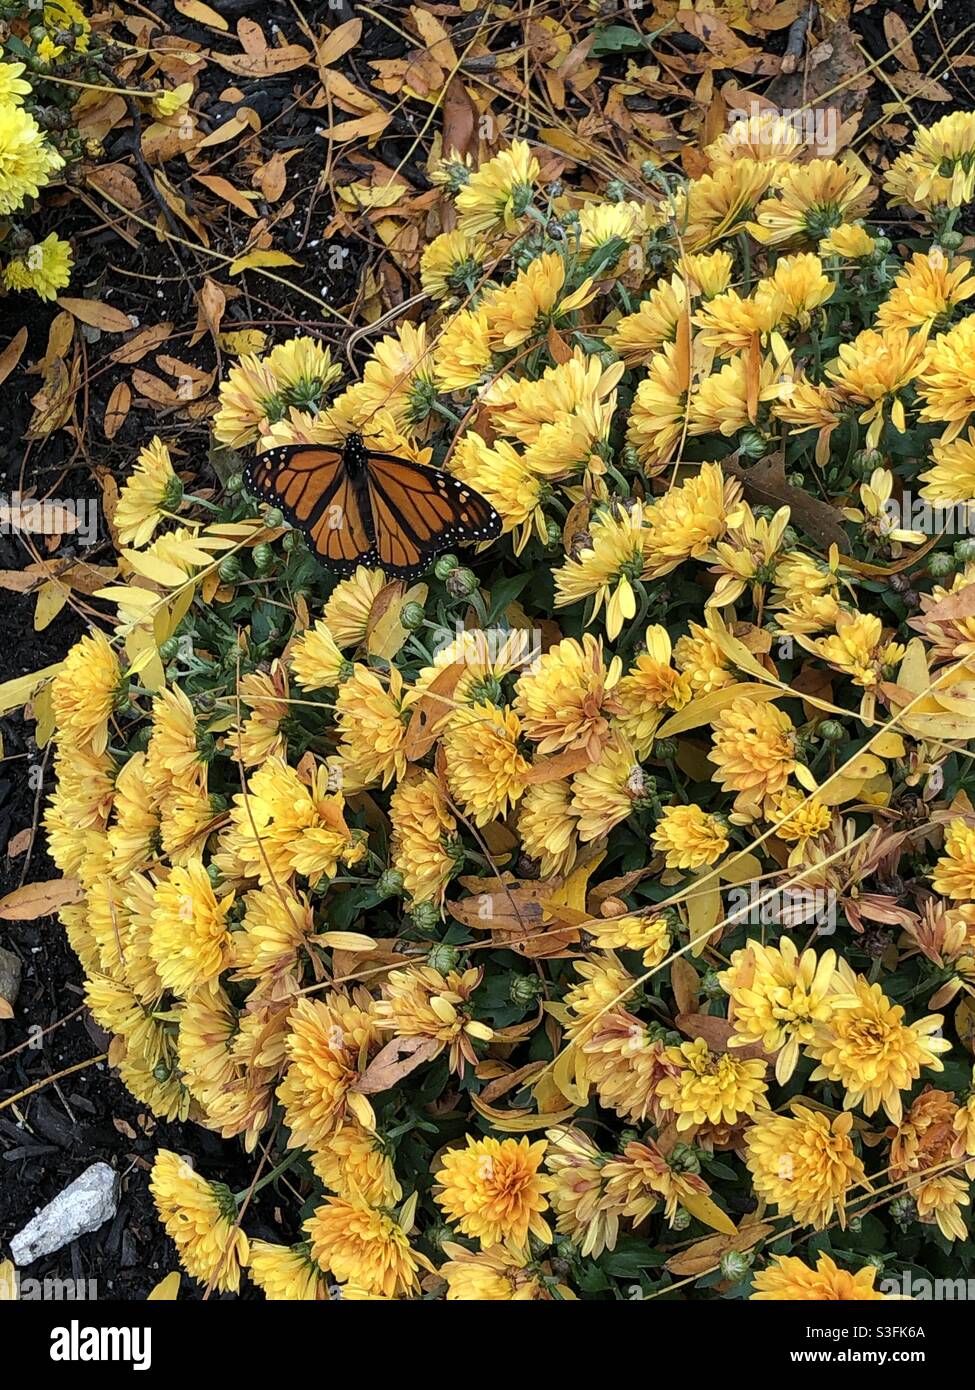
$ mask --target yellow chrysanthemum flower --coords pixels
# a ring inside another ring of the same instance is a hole
[[[254,1239],[250,1244],[247,1268],[251,1278],[269,1301],[329,1301],[328,1280],[323,1271],[311,1257],[309,1244],[305,1243],[294,1246],[287,1246]]]
[[[551,1231],[542,1214],[548,1207],[546,1196],[553,1186],[552,1179],[539,1171],[546,1149],[545,1140],[477,1138],[469,1134],[466,1149],[451,1149],[442,1155],[441,1166],[436,1175],[435,1197],[446,1217],[465,1235],[478,1241],[484,1249],[497,1244],[516,1251],[527,1250],[529,1233],[547,1244],[553,1239]]]
[[[820,256],[832,255],[849,260],[862,260],[873,254],[875,246],[875,240],[861,224],[844,222],[830,229],[829,234],[820,240],[818,250]]]
[[[847,1113],[830,1120],[828,1115],[794,1102],[792,1117],[764,1111],[745,1133],[746,1159],[756,1195],[775,1205],[782,1216],[794,1218],[798,1224],[823,1229],[837,1214],[841,1227],[846,1225],[845,1204],[851,1187],[866,1185],[865,1173],[850,1136],[854,1117]]]
[[[158,884],[155,890],[151,930],[150,949],[163,984],[181,995],[216,979],[229,961],[231,944],[226,917],[235,897],[232,892],[218,899],[203,863],[198,859],[185,867],[174,867],[167,879]]]
[[[732,479],[726,482],[719,464],[704,463],[698,472],[677,486],[669,489],[647,512],[646,560],[644,578],[659,578],[669,573],[686,559],[702,557],[713,543],[723,536],[727,528],[727,517],[740,496],[741,485]]]
[[[241,1268],[247,1265],[249,1258],[249,1242],[238,1226],[236,1205],[229,1189],[220,1184],[210,1183],[194,1172],[188,1161],[172,1151],[160,1148],[154,1162],[149,1186],[162,1222],[178,1249],[181,1261],[188,1273],[206,1287],[222,1292],[238,1292]]]
[[[831,1017],[836,963],[836,953],[828,949],[819,959],[811,949],[800,954],[790,938],[782,937],[777,948],[750,939],[745,949],[733,952],[730,968],[718,975],[719,981],[730,997],[729,1020],[736,1030],[731,1047],[760,1043],[767,1054],[776,1054],[775,1077],[784,1086],[798,1063],[800,1045],[812,1041],[817,1024],[827,1023]]]
[[[603,748],[596,763],[571,777],[571,809],[578,821],[578,836],[586,844],[605,835],[616,825],[626,819],[645,796],[646,780],[630,742],[617,732]]]
[[[734,263],[731,254],[724,250],[717,250],[708,254],[693,254],[683,256],[679,263],[680,273],[692,294],[698,295],[707,301],[724,292],[730,284]]]
[[[731,357],[717,372],[712,372],[699,382],[691,398],[688,413],[690,435],[717,433],[729,437],[754,422],[749,401],[749,360],[747,354],[741,353]],[[782,372],[772,356],[763,356],[759,367],[757,391],[757,406],[779,400],[791,383],[784,380]]]
[[[584,634],[581,644],[570,637],[555,644],[519,677],[515,688],[514,709],[520,720],[523,734],[538,745],[538,753],[543,755],[571,749],[585,749],[594,761],[608,736],[610,727],[607,715],[615,710],[615,702],[611,693],[619,677],[620,667],[617,659],[608,669],[604,664],[602,644],[589,634]]]
[[[423,290],[437,300],[472,292],[477,284],[487,252],[487,245],[474,240],[462,230],[454,230],[435,237],[424,250],[420,262],[420,277]]]
[[[3,267],[2,282],[5,288],[16,291],[32,290],[41,298],[49,301],[55,299],[57,293],[69,284],[73,265],[73,254],[69,243],[52,233],[44,240],[29,247],[23,254],[12,259]]]
[[[759,1059],[741,1061],[729,1053],[713,1054],[704,1039],[696,1039],[668,1049],[667,1058],[679,1071],[677,1075],[663,1078],[657,1089],[658,1096],[664,1105],[675,1112],[677,1131],[683,1131],[707,1122],[733,1124],[743,1117],[751,1118],[766,1107],[766,1063]]]
[[[451,317],[438,336],[434,352],[434,370],[437,383],[444,392],[464,391],[477,385],[485,375],[492,362],[491,325],[487,309],[482,305],[475,309],[464,309]]]
[[[931,330],[944,327],[955,306],[975,295],[975,278],[972,274],[972,262],[963,258],[951,266],[944,252],[936,246],[926,253],[915,253],[910,263],[896,278],[893,287],[877,311],[876,322],[880,328],[897,328],[918,329],[925,338]]]
[[[651,357],[645,377],[640,381],[630,409],[627,430],[627,442],[637,453],[641,461],[652,468],[667,463],[685,432],[688,392],[688,364],[682,361],[676,343],[667,343]]]
[[[540,173],[539,165],[526,141],[515,140],[510,147],[480,166],[459,190],[455,199],[462,232],[469,237],[501,229],[513,234],[532,201],[535,183]]]
[[[594,938],[599,949],[641,952],[644,966],[651,969],[667,958],[671,945],[670,927],[666,916],[648,913],[640,916],[630,914],[618,917],[592,919],[587,928]]]
[[[327,1141],[349,1112],[369,1130],[376,1126],[369,1100],[353,1090],[363,1061],[379,1046],[379,1035],[368,994],[359,988],[350,995],[345,990],[332,988],[325,998],[302,997],[291,1010],[286,1045],[288,1069],[276,1093],[285,1109],[285,1121],[290,1131],[289,1146],[318,1150],[326,1147]]]
[[[47,143],[37,122],[21,105],[9,101],[0,103],[0,215],[8,215],[17,211],[28,198],[37,198],[41,190],[64,165],[64,159],[53,146]]]
[[[397,1037],[415,1037],[430,1040],[430,1061],[448,1048],[450,1070],[462,1078],[467,1066],[475,1066],[478,1060],[473,1041],[488,1042],[493,1036],[493,1029],[471,1017],[471,997],[482,979],[483,972],[476,968],[442,974],[431,966],[414,965],[406,969],[389,972],[383,986],[383,996],[374,1002],[373,1013],[379,1027]]]
[[[545,1132],[548,1144],[545,1163],[554,1180],[548,1199],[556,1216],[556,1229],[575,1245],[583,1257],[598,1257],[605,1250],[612,1250],[617,1242],[620,1223],[619,1212],[607,1202],[604,1169],[607,1160],[584,1130],[571,1126],[559,1126]]]
[[[835,634],[814,639],[799,635],[795,638],[803,647],[819,656],[830,665],[850,676],[854,683],[865,689],[873,689],[885,675],[889,675],[903,657],[906,649],[903,644],[884,641],[882,621],[879,617],[869,614],[842,612],[836,616]]]
[[[633,666],[619,681],[614,690],[614,700],[618,707],[615,723],[632,745],[638,757],[646,757],[652,748],[656,732],[666,712],[680,710],[691,698],[691,687],[686,678],[671,665],[672,649],[669,635],[663,625],[653,624],[646,629],[645,649],[638,654]]]
[[[667,868],[685,870],[699,869],[713,864],[724,855],[729,846],[728,829],[723,822],[694,803],[673,805],[665,807],[650,837],[656,850],[664,854]]]
[[[619,636],[624,624],[635,616],[637,603],[632,583],[642,575],[644,567],[645,512],[641,503],[636,502],[627,507],[615,505],[600,511],[593,517],[584,536],[555,573],[555,607],[565,607],[592,597],[592,622],[605,607],[607,636],[612,640]]]
[[[706,694],[734,683],[736,678],[727,665],[727,658],[707,628],[690,621],[688,634],[679,638],[674,647],[675,664],[688,681],[694,695]]]
[[[522,730],[516,713],[510,708],[502,709],[486,701],[454,711],[442,743],[450,789],[467,815],[480,827],[503,814],[522,797],[526,787],[530,765],[517,746]]]
[[[507,285],[485,295],[482,304],[488,318],[492,345],[509,350],[518,347],[549,324],[557,324],[573,311],[589,303],[596,295],[592,279],[587,279],[574,291],[562,298],[567,264],[557,252],[546,252],[534,259]]]
[[[914,132],[911,148],[896,159],[885,179],[885,186],[894,204],[905,203],[924,212],[937,207],[960,208],[975,195],[975,113],[960,110]]]
[[[312,1150],[311,1159],[314,1170],[325,1186],[338,1196],[351,1200],[364,1200],[372,1206],[390,1208],[402,1199],[402,1188],[395,1174],[390,1147],[380,1134],[366,1128],[353,1118],[328,1135],[322,1148]]]
[[[685,283],[675,274],[670,281],[662,280],[641,303],[637,311],[620,319],[605,339],[628,367],[645,363],[666,344],[674,341],[679,320],[688,313],[688,295]]]
[[[818,159],[802,165],[790,164],[778,169],[773,193],[758,205],[750,231],[762,243],[774,245],[800,238],[817,242],[834,227],[859,217],[870,203],[870,175],[830,159]]]
[[[553,1296],[542,1279],[542,1271],[524,1255],[495,1246],[475,1252],[453,1242],[443,1241],[440,1247],[449,1260],[437,1271],[447,1284],[446,1301],[525,1301],[550,1300]],[[559,1286],[560,1296],[571,1299],[575,1297],[566,1287]]]
[[[404,709],[404,689],[402,675],[395,666],[390,667],[388,683],[361,663],[355,663],[352,673],[339,687],[335,703],[336,722],[340,737],[338,756],[343,774],[343,787],[353,791],[377,783],[386,786],[395,777],[402,776],[407,765],[403,745],[406,734],[406,717]]]
[[[851,343],[840,343],[838,360],[826,373],[842,401],[867,407],[859,416],[860,423],[869,425],[866,438],[866,448],[877,448],[885,421],[885,409],[889,404],[891,421],[899,431],[906,430],[905,406],[900,394],[924,367],[925,345],[923,335],[910,333],[904,328],[887,328],[880,332],[865,328]]]
[[[458,859],[451,849],[457,827],[456,819],[450,810],[441,785],[434,773],[422,770],[399,780],[390,800],[390,818],[392,829],[390,849],[391,864],[403,875],[403,888],[414,903],[433,902],[441,906],[447,885],[458,867]]]
[[[945,834],[944,852],[937,862],[931,879],[935,891],[957,901],[970,901],[975,899],[975,827],[968,825],[961,817],[952,820]]]
[[[101,754],[105,752],[108,742],[108,721],[121,695],[122,673],[115,653],[104,633],[97,631],[91,635],[83,637],[70,649],[52,683],[52,698],[57,736],[62,745]]]
[[[867,1264],[854,1273],[839,1267],[829,1255],[820,1252],[814,1270],[797,1257],[774,1255],[767,1268],[754,1274],[751,1301],[882,1301],[886,1296],[874,1288],[877,1266]]]
[[[151,539],[156,527],[165,515],[178,509],[183,493],[182,483],[174,471],[169,449],[158,436],[154,436],[150,443],[139,452],[135,468],[121,488],[115,512],[115,527],[121,544],[141,548]]]
[[[533,532],[547,542],[547,530],[542,504],[548,494],[549,485],[529,468],[525,456],[521,454],[506,440],[498,438],[492,447],[476,431],[468,430],[463,436],[451,460],[450,470],[455,477],[477,490],[495,509],[502,519],[504,533],[515,533],[515,554],[520,554]]]
[[[808,1052],[819,1062],[810,1079],[838,1082],[845,1088],[844,1110],[860,1106],[868,1116],[882,1107],[893,1123],[899,1123],[903,1112],[901,1092],[911,1087],[924,1066],[938,1072],[944,1069],[938,1055],[951,1049],[949,1040],[936,1036],[944,1019],[935,1013],[908,1025],[904,1022],[905,1010],[889,1001],[879,984],[871,984],[840,959],[831,1019],[817,1027],[815,1036],[807,1045]]]
[[[975,315],[969,315],[945,333],[938,334],[928,348],[916,380],[918,395],[924,403],[919,413],[919,420],[946,424],[940,441],[947,444],[961,432],[975,408]]]
[[[738,698],[719,711],[713,722],[713,747],[710,757],[717,770],[716,779],[723,790],[737,792],[734,807],[736,814],[758,818],[763,800],[784,790],[797,765],[795,755],[795,729],[788,715],[770,703],[763,703],[747,698]]]
[[[578,856],[577,820],[572,810],[570,782],[563,778],[530,786],[519,804],[517,829],[520,836],[524,853],[539,862],[539,872],[543,879],[569,874]]]
[[[353,1285],[367,1294],[390,1299],[402,1295],[415,1295],[419,1288],[418,1269],[431,1267],[424,1257],[411,1248],[408,1235],[394,1215],[384,1209],[373,1208],[363,1200],[332,1197],[326,1200],[305,1223],[304,1228],[309,1238],[312,1258],[323,1268],[328,1268],[338,1283]]]
[[[959,503],[975,503],[975,429],[969,428],[967,439],[957,438],[948,442],[934,441],[931,450],[934,465],[921,474],[922,485],[921,496],[930,503],[950,506]]]

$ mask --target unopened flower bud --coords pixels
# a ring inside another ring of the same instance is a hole
[[[525,1008],[531,1007],[536,1001],[542,989],[542,982],[536,975],[515,975],[508,989],[511,1002]]]
[[[415,929],[419,934],[429,936],[438,934],[441,924],[441,914],[434,902],[423,902],[415,905],[411,913],[411,920]]]
[[[392,867],[386,869],[380,876],[376,884],[376,890],[383,898],[402,894],[404,884],[404,877],[401,871]]]
[[[271,529],[276,529],[282,526],[284,521],[284,516],[280,509],[275,507],[271,507],[267,509],[264,518],[264,524]]]
[[[478,590],[478,581],[473,572],[466,568],[457,568],[450,573],[446,582],[447,591],[452,597],[457,598],[467,597]]]
[[[456,967],[460,958],[460,953],[452,946],[447,943],[441,942],[433,946],[427,956],[426,963],[440,974],[445,976]]]
[[[748,1252],[732,1251],[726,1251],[720,1260],[720,1271],[723,1278],[736,1283],[745,1278],[753,1263],[753,1256]]]
[[[425,622],[425,611],[423,605],[417,602],[411,602],[404,605],[399,620],[402,627],[411,632],[419,630]]]
[[[267,574],[273,566],[274,556],[271,546],[266,542],[261,542],[253,548],[253,563],[259,575]]]
[[[837,720],[829,719],[822,722],[818,727],[818,732],[821,738],[829,742],[839,742],[847,737],[846,732],[841,724]]]
[[[434,569],[435,576],[442,581],[446,581],[448,577],[459,565],[459,561],[456,556],[449,554],[444,554],[438,558],[435,564]]]
[[[241,573],[241,563],[238,555],[232,554],[222,560],[218,568],[218,575],[222,582],[231,584],[239,580]]]

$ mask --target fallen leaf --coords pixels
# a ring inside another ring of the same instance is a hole
[[[57,913],[63,906],[79,902],[84,898],[83,889],[79,880],[73,876],[24,885],[0,898],[0,919],[7,921],[30,921]]]
[[[129,316],[122,311],[101,301],[67,297],[59,297],[57,302],[61,308],[66,310],[81,322],[106,332],[118,333],[131,331],[133,325]]]

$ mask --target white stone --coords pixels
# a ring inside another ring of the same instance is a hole
[[[118,1207],[119,1187],[117,1172],[106,1163],[99,1162],[92,1165],[37,1213],[21,1232],[10,1240],[10,1253],[16,1265],[23,1266],[64,1247],[80,1236],[94,1231],[113,1218]]]

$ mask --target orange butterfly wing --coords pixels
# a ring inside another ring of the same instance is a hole
[[[432,557],[455,546],[494,539],[501,531],[501,518],[484,498],[450,474],[387,454],[369,453],[366,463],[377,563],[393,574],[408,578],[421,571]]]
[[[303,532],[322,563],[342,574],[352,573],[359,564],[376,564],[370,522],[363,514],[356,491],[346,470],[342,451],[326,446],[289,446],[269,451],[245,467],[245,482],[249,490],[280,510],[289,522]]]
[[[449,474],[391,455],[362,450],[359,456],[359,487],[349,471],[345,451],[325,446],[298,445],[270,450],[244,468],[247,489],[279,509],[290,523],[305,534],[321,562],[341,574],[350,574],[359,564],[378,565],[391,574],[408,579],[423,570],[432,557],[456,545],[483,542],[501,534],[501,518],[482,496]]]

